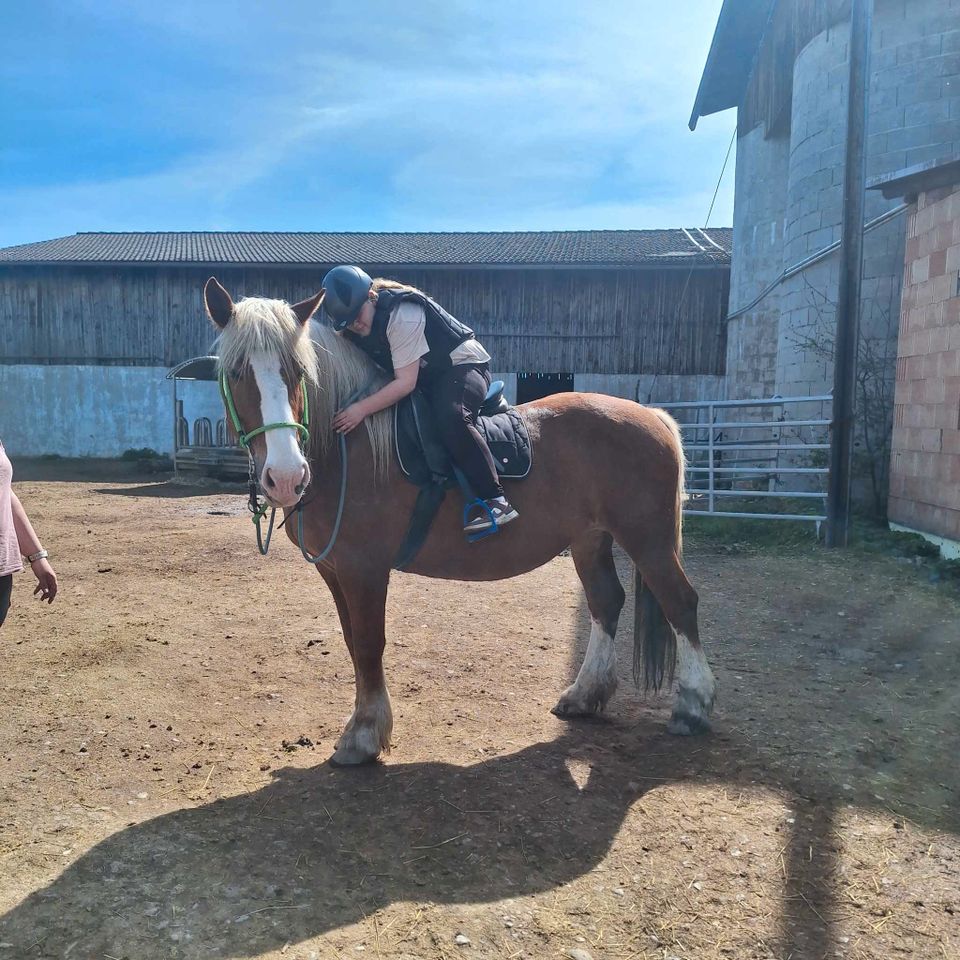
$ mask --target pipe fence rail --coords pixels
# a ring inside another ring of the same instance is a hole
[[[718,400],[653,404],[672,414],[680,427],[687,459],[688,502],[684,516],[712,515],[730,518],[803,521],[816,523],[817,531],[825,519],[832,410],[832,395],[779,397],[761,400]],[[785,509],[779,512],[764,512],[751,508],[750,501],[780,501]],[[819,501],[819,509],[809,513],[789,512],[805,501]]]

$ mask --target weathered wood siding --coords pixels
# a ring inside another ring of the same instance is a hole
[[[729,286],[729,268],[665,269],[617,269],[407,270],[371,268],[421,287],[476,330],[501,371],[687,375],[724,373],[725,323]],[[47,267],[0,268],[0,329],[4,330],[2,363],[169,365],[208,351],[214,334],[202,308],[202,286],[210,269],[154,267]],[[307,270],[220,268],[214,272],[235,297],[259,294],[293,301],[316,293],[325,269]]]
[[[816,36],[834,24],[850,21],[850,0],[779,0],[765,31],[738,114],[738,134],[741,138],[759,124],[764,124],[764,136],[779,133],[790,133],[794,67],[799,52]]]

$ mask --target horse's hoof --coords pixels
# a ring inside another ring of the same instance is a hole
[[[601,708],[600,703],[590,704],[564,694],[550,712],[561,719],[570,719],[588,717],[594,717]]]
[[[711,729],[711,723],[707,717],[689,713],[673,713],[667,727],[668,734],[682,736],[691,736],[709,733]]]
[[[358,766],[376,763],[379,759],[379,755],[358,750],[354,748],[338,747],[335,752],[330,758],[329,763],[335,767],[343,767]]]

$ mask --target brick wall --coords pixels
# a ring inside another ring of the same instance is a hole
[[[897,364],[889,507],[889,520],[917,530],[960,542],[960,294],[960,185],[954,188],[921,194],[908,224]]]

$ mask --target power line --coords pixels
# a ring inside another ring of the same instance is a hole
[[[736,137],[737,128],[735,125],[731,138],[717,183],[704,224],[704,229],[707,228],[719,191]]]

